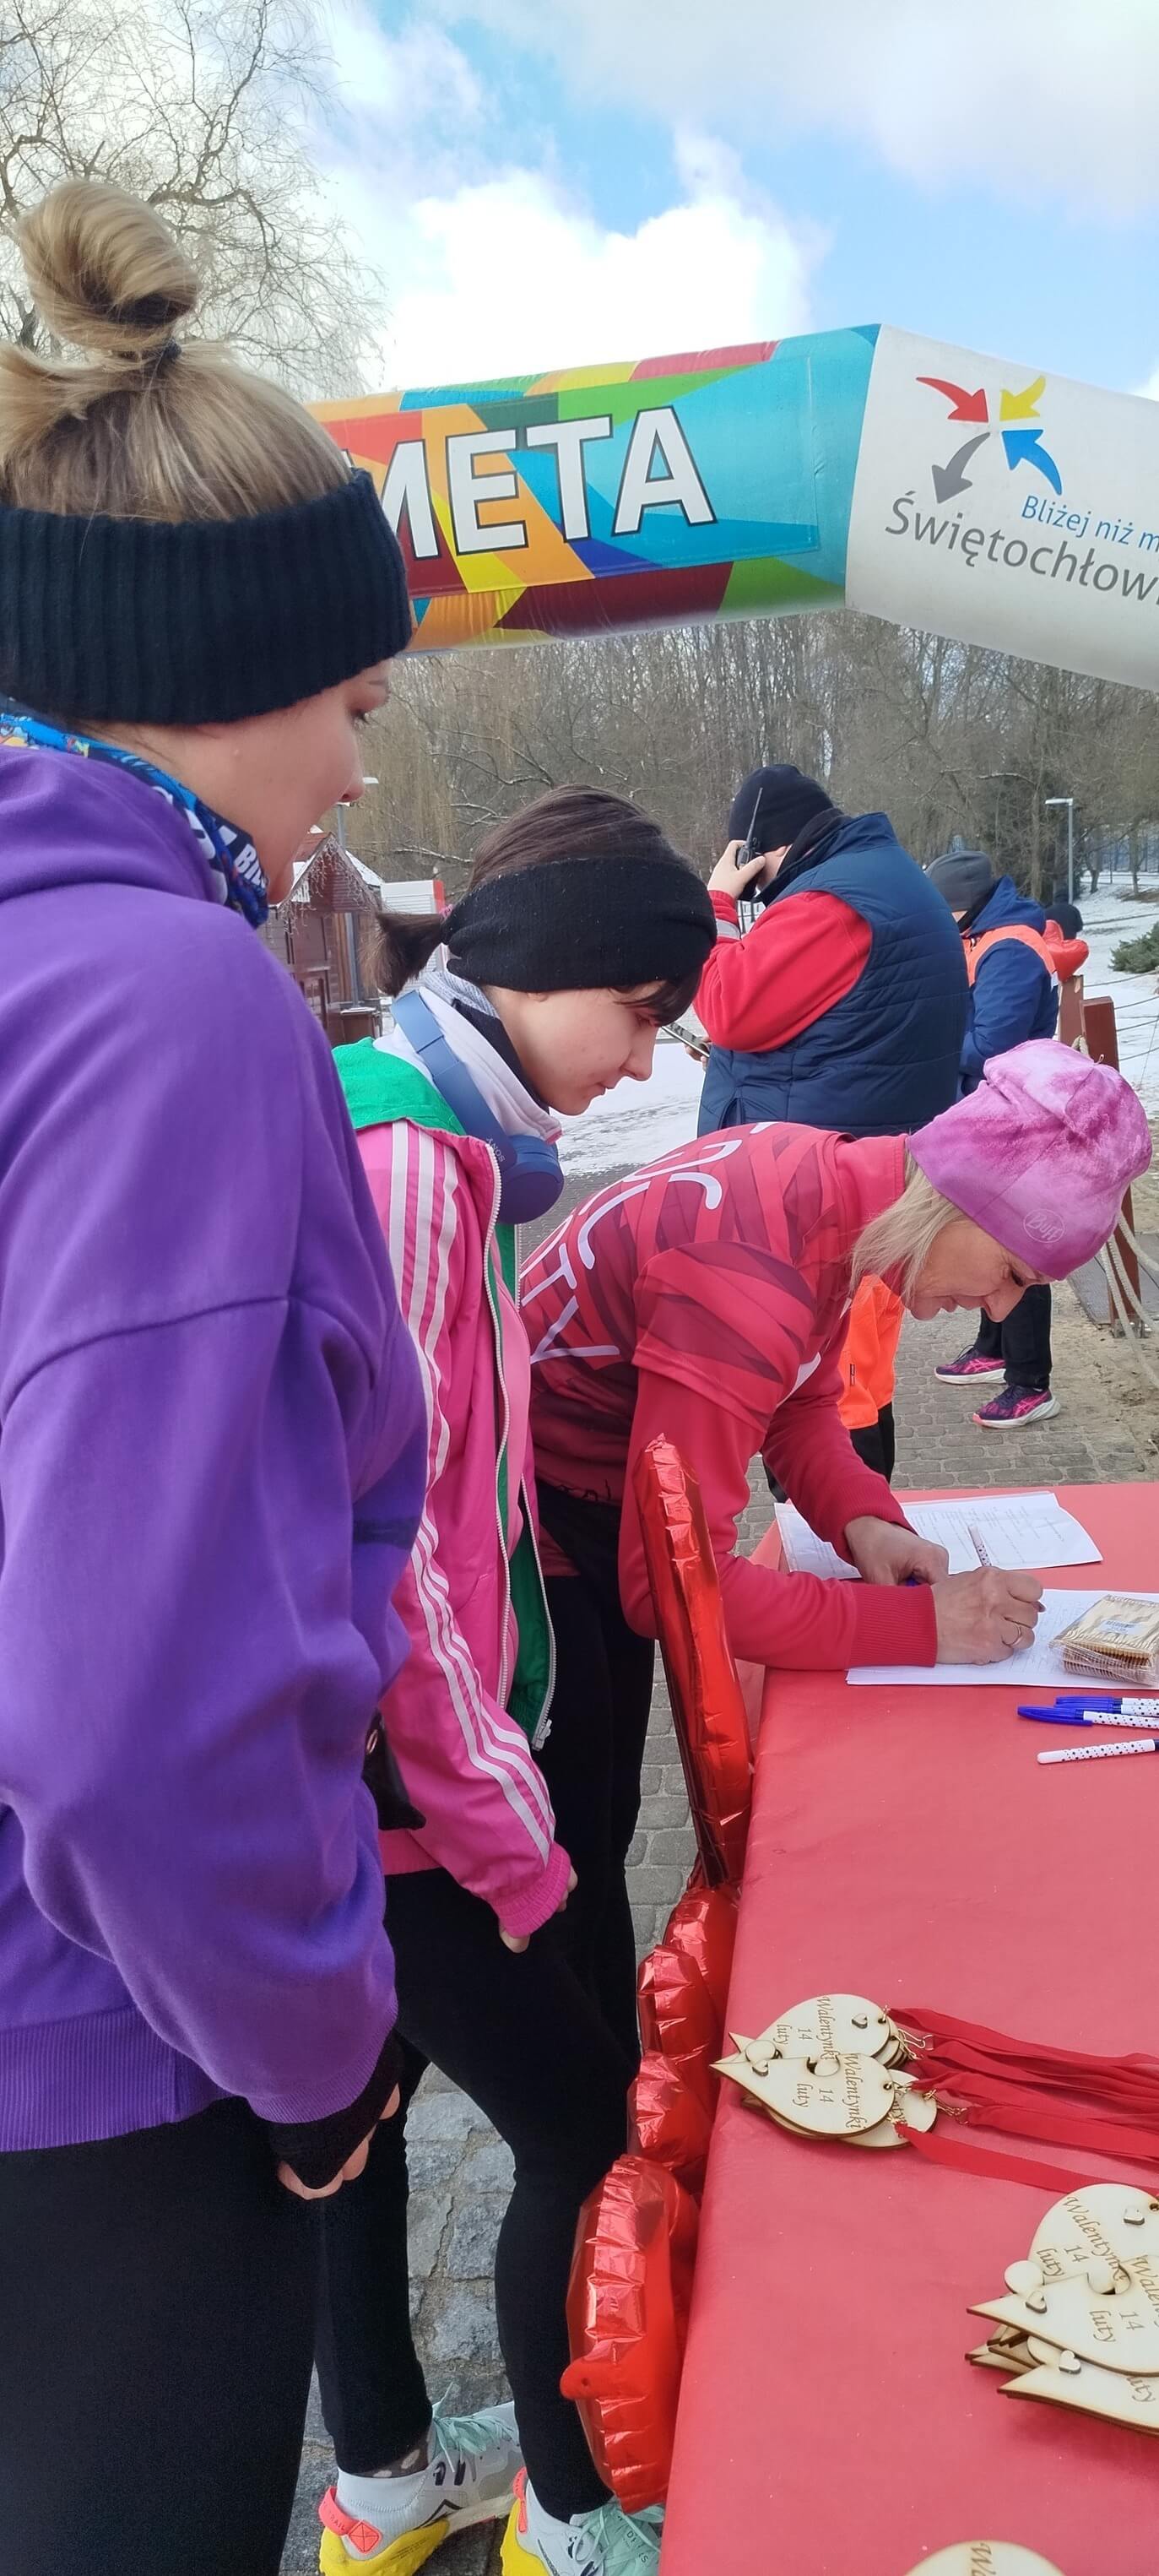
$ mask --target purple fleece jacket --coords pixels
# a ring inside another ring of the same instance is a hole
[[[71,755],[0,748],[0,2148],[69,2144],[172,2121],[234,2094],[275,2125],[318,2121],[350,2104],[371,2079],[395,2013],[374,1805],[359,1776],[375,1703],[406,1652],[390,1593],[407,1559],[420,1507],[426,1441],[417,1373],[328,1045],[283,968],[213,893],[210,871],[182,814],[134,775]]]

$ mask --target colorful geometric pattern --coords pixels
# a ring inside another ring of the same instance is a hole
[[[868,327],[748,346],[315,405],[315,413],[353,462],[371,473],[403,546],[421,650],[609,630],[839,603],[842,595],[853,482],[877,329]]]

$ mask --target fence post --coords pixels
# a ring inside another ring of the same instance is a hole
[[[1108,1064],[1118,1071],[1119,1061],[1114,1003],[1109,996],[1085,1002],[1083,1014],[1087,1049],[1092,1060]],[[1134,1252],[1120,1230],[1116,1229],[1113,1240],[1122,1272],[1131,1288],[1135,1307],[1142,1326],[1144,1311],[1138,1265]],[[1129,1188],[1123,1200],[1123,1216],[1132,1234],[1136,1231],[1132,1195]],[[1112,1304],[1112,1318],[1117,1322]]]
[[[1082,974],[1078,974],[1060,984],[1059,1038],[1062,1043],[1074,1047],[1083,1035],[1084,991]]]

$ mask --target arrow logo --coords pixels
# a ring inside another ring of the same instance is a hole
[[[1033,467],[1060,496],[1064,486],[1053,456],[1042,446],[1043,429],[1039,426],[1003,426],[1000,433],[1008,469],[1013,473],[1021,463]],[[950,380],[922,376],[917,381],[942,395],[950,405],[950,420],[989,423],[992,415],[984,387],[971,391]],[[990,432],[985,426],[978,435],[964,443],[945,466],[931,466],[935,495],[940,503],[972,487],[964,469]],[[1020,390],[1001,387],[999,415],[1002,424],[1037,423],[1038,405],[1047,384],[1042,373]]]
[[[934,464],[932,468],[932,477],[936,498],[940,503],[972,487],[971,480],[962,470],[980,447],[985,444],[989,433],[984,431],[965,442],[944,468]]]
[[[967,422],[986,422],[989,417],[987,399],[984,389],[980,388],[973,392],[946,380],[920,376],[918,381],[943,394],[951,403],[949,419]]]
[[[1037,417],[1037,405],[1045,389],[1046,379],[1043,373],[1019,394],[1003,388],[1001,392],[1000,407],[1000,419],[1004,422],[1033,419]]]
[[[1025,462],[1039,471],[1057,494],[1061,495],[1063,487],[1060,474],[1054,459],[1041,445],[1043,433],[1040,427],[1030,429],[1002,431],[1001,436],[1009,467],[1013,472],[1019,463]]]

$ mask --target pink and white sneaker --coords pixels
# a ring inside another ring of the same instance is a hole
[[[988,1357],[971,1347],[956,1358],[936,1365],[934,1374],[941,1382],[1000,1380],[1004,1378],[1004,1364],[1001,1357]]]
[[[1057,1401],[1049,1388],[1041,1389],[1013,1386],[1005,1386],[1000,1394],[974,1413],[972,1419],[978,1426],[986,1428],[1018,1428],[1035,1421],[1045,1420],[1059,1411]]]

